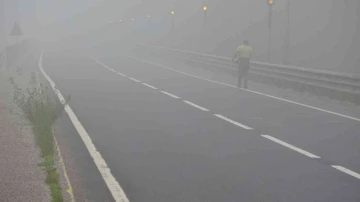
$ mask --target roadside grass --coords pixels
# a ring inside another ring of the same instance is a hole
[[[55,154],[55,146],[53,132],[53,127],[57,119],[60,115],[64,108],[65,103],[60,103],[60,101],[51,97],[47,91],[47,87],[40,85],[38,87],[34,87],[36,83],[36,78],[33,73],[30,80],[30,86],[25,90],[22,89],[15,83],[14,78],[8,78],[14,89],[13,99],[15,103],[20,109],[22,118],[29,122],[32,127],[33,132],[35,136],[36,143],[40,150],[43,161],[40,165],[46,173],[46,184],[49,186],[51,194],[52,202],[63,202],[62,189],[59,180],[59,176],[54,162]]]

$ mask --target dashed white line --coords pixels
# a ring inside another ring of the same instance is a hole
[[[157,90],[157,88],[153,86],[146,83],[141,83],[144,85],[150,88]]]
[[[117,74],[125,77],[129,78],[131,78],[127,76],[119,72],[118,72],[115,70],[109,67],[100,61],[96,59],[90,55],[88,55],[90,58],[105,68],[112,72],[117,73]]]
[[[343,117],[351,119],[356,121],[360,121],[359,119],[345,115],[330,111],[315,107],[303,104],[288,100],[269,95],[249,90],[244,90],[246,91],[265,96],[283,101],[291,103],[310,108],[320,111],[325,112]],[[266,138],[281,145],[286,147],[295,151],[311,158],[322,158],[318,156],[299,148],[292,145],[283,141],[268,135],[262,135],[262,137]],[[183,72],[154,63],[143,60],[134,57],[133,58],[147,63],[174,71],[183,74],[200,79],[227,86],[237,88],[236,86],[231,85],[224,83],[207,79],[202,77],[197,76]],[[360,174],[359,174],[344,167],[335,165],[332,165],[332,167],[338,170],[354,177],[360,179]],[[252,130],[252,128],[237,122],[219,114],[215,114],[213,115],[233,124],[247,130]],[[209,110],[193,103],[185,100],[184,102],[192,106],[205,111],[209,111]],[[180,98],[165,91],[161,91],[161,92],[174,98]],[[154,89],[158,89],[154,87],[145,83],[141,83],[144,85]],[[107,66],[98,61],[102,65],[109,69]],[[139,82],[135,79],[128,77],[132,80]]]
[[[110,169],[100,153],[96,148],[87,132],[80,122],[70,106],[66,104],[65,107],[65,111],[68,115],[75,128],[80,136],[94,161],[94,162],[98,169],[108,188],[113,197],[116,202],[129,202],[128,198],[119,184],[111,172]],[[57,89],[55,84],[52,80],[43,69],[42,64],[43,57],[44,51],[42,51],[39,61],[39,67],[40,71],[49,83],[60,101],[60,102],[65,104],[65,100],[61,92]],[[102,63],[98,61],[100,64]]]
[[[330,166],[338,170],[354,177],[360,179],[360,174],[346,168],[341,166],[335,165]]]
[[[181,99],[177,96],[172,94],[165,91],[159,91],[162,92],[164,94],[165,94],[176,99]]]
[[[281,145],[291,149],[300,153],[311,158],[322,158],[318,156],[306,151],[292,145],[283,141],[268,135],[262,135],[262,137],[266,138],[275,142]]]
[[[239,88],[238,87],[228,84],[212,80],[208,79],[198,76],[194,75],[184,72],[167,67],[163,65],[158,64],[148,61],[135,57],[129,56],[127,57],[132,58],[136,60],[141,61],[144,63],[146,63],[163,68],[176,72],[182,74],[196,78],[203,80],[204,80],[215,83],[231,87]]]
[[[184,102],[190,105],[199,109],[203,111],[209,111],[209,110],[205,108],[195,104],[189,101],[184,100]]]
[[[214,114],[214,116],[215,116],[222,119],[235,125],[247,130],[253,130],[253,128],[247,126],[237,122],[226,117],[219,114]]]
[[[281,98],[254,91],[242,89],[243,90],[257,94],[272,98],[294,104],[306,107],[320,111],[328,113],[350,119],[360,122],[360,119],[353,117],[330,111],[323,109]],[[318,156],[299,148],[292,145],[283,141],[268,135],[261,135],[261,136],[279,144],[288,148],[311,158],[322,158]],[[150,64],[157,66],[186,75],[200,79],[219,84],[235,88],[239,88],[238,87],[224,83],[208,79],[190,74],[183,72],[161,65],[144,60],[134,57],[129,57]],[[118,201],[128,201],[125,194],[119,185],[117,183],[115,178],[112,183],[114,187],[118,186],[117,190],[111,189],[109,186],[108,181],[112,179],[106,179],[104,178],[115,199]],[[340,171],[356,178],[360,180],[360,174],[341,166],[336,165],[332,165],[332,167]],[[215,114],[213,115],[233,124],[247,130],[252,130],[252,128],[237,122],[219,114]],[[58,94],[60,100],[63,101],[64,99],[59,91],[55,87],[55,85],[42,69],[42,66],[38,65],[42,71],[41,71],[53,87],[56,94]],[[89,55],[92,59],[111,71],[128,78],[136,82],[140,82],[140,81],[117,72]],[[193,103],[189,101],[184,100],[184,102],[192,106],[200,109],[204,111],[209,111],[209,110]],[[174,98],[180,99],[179,97],[165,91],[161,91],[161,92]],[[151,88],[156,90],[158,88],[145,83],[141,83],[144,85]],[[70,117],[70,115],[67,109],[72,109],[68,106],[66,109]],[[102,160],[106,168],[107,166],[104,160]],[[95,153],[97,152],[95,147],[93,145]],[[88,149],[91,155],[93,155],[89,148]],[[110,174],[109,178],[114,177]],[[74,113],[73,115],[78,121]],[[94,160],[97,166],[98,166],[97,162]],[[90,142],[92,144],[90,137],[89,136]],[[99,152],[98,155],[102,158]],[[82,128],[83,132],[86,130]],[[117,195],[118,199],[115,195]],[[41,59],[42,61],[42,54]]]
[[[135,57],[129,56],[129,58],[132,58],[139,61],[163,68],[182,74],[192,77],[218,84],[234,88],[253,93],[259,95],[271,98],[293,104],[305,107],[319,111],[335,115],[349,119],[359,122],[360,122],[360,118],[357,118],[346,115],[339,113],[331,111],[316,107],[300,103],[282,98],[255,91],[239,88],[236,86],[217,81],[212,80],[201,77],[170,68],[163,65],[158,64],[148,61]]]
[[[129,77],[129,79],[136,82],[141,82],[139,80]]]

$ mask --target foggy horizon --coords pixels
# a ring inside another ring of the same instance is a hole
[[[0,201],[51,201],[192,202],[278,201],[305,202],[360,202],[360,0],[50,0],[0,0],[0,171]],[[11,31],[16,21],[20,28]]]

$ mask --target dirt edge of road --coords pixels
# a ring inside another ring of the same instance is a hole
[[[2,175],[0,177],[2,184],[6,185],[0,192],[0,198],[10,201],[75,201],[73,195],[71,185],[67,175],[65,165],[60,152],[54,133],[53,126],[55,125],[56,115],[50,118],[53,120],[48,123],[44,123],[47,115],[52,116],[51,112],[47,114],[50,111],[57,111],[47,109],[42,110],[43,107],[38,107],[40,110],[34,107],[31,113],[26,113],[26,107],[32,106],[40,106],[47,96],[42,94],[45,90],[39,80],[36,61],[25,61],[33,59],[26,56],[22,59],[19,67],[15,70],[0,70],[0,121],[1,125],[0,130],[0,139],[3,144],[0,157],[1,165],[1,170],[9,170]],[[56,103],[49,103],[48,107],[57,107]],[[30,118],[34,114],[34,119]]]

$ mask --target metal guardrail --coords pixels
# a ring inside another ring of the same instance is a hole
[[[252,61],[251,66],[250,75],[257,77],[270,78],[274,80],[278,80],[299,85],[305,85],[325,89],[332,92],[341,92],[343,96],[350,94],[355,95],[358,100],[360,97],[360,75],[347,74],[313,69],[290,66],[272,64],[260,62]],[[138,51],[143,51],[144,53],[157,54],[182,60],[184,61],[195,62],[201,65],[211,66],[228,71],[232,71],[232,75],[237,70],[237,66],[232,62],[231,58],[218,56],[199,53],[175,49],[171,49],[162,47],[145,45],[140,45],[136,47]]]

